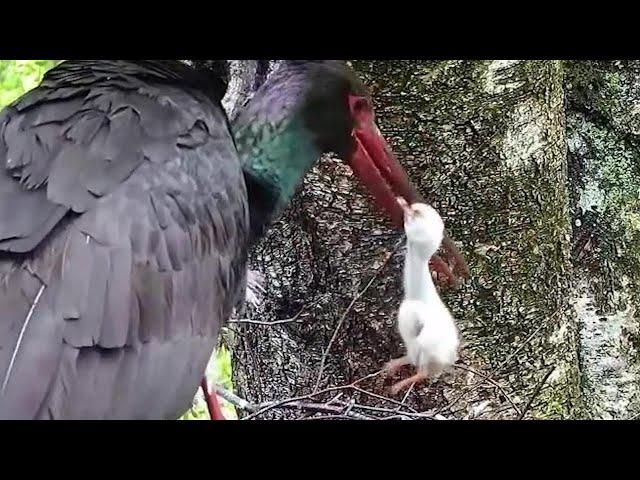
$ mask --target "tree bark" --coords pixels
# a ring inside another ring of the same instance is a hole
[[[568,67],[567,84],[568,112],[567,131],[572,190],[574,242],[573,259],[575,267],[574,300],[580,327],[580,349],[583,393],[588,417],[609,419],[636,418],[640,413],[640,338],[638,313],[640,305],[640,165],[638,159],[640,152],[640,61],[624,62],[573,62]]]
[[[571,222],[566,140],[563,69],[559,62],[489,61],[358,61],[353,64],[373,90],[380,127],[417,186],[442,215],[451,234],[458,239],[471,267],[471,279],[457,291],[443,291],[443,297],[457,319],[463,341],[461,365],[432,385],[414,387],[403,403],[418,412],[440,412],[447,417],[474,418],[569,418],[585,415],[580,390],[577,315],[572,305]],[[252,321],[267,322],[295,317],[297,321],[269,326],[244,323],[231,323],[226,338],[233,352],[234,381],[237,393],[255,403],[312,393],[314,389],[348,384],[378,371],[390,358],[404,354],[394,323],[401,296],[402,234],[389,228],[342,161],[326,157],[308,176],[289,209],[252,253],[251,265],[266,276],[266,299],[250,317]],[[363,389],[388,398],[391,379],[379,374],[357,384]],[[389,401],[349,389],[345,397],[374,408],[389,407]],[[298,418],[302,414],[294,409],[272,409],[261,418]],[[324,373],[319,375],[324,358]]]

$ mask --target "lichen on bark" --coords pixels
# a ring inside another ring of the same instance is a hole
[[[640,414],[640,338],[638,308],[640,297],[640,184],[637,180],[640,170],[640,61],[622,62],[570,62],[567,68],[567,126],[572,192],[574,237],[573,260],[576,270],[574,294],[581,327],[581,354],[583,393],[590,418],[631,418]]]

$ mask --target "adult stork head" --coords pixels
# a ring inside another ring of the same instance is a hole
[[[304,175],[323,153],[334,153],[347,162],[355,174],[369,191],[378,207],[384,211],[398,229],[404,225],[404,213],[396,198],[401,196],[409,205],[423,201],[377,126],[372,100],[365,85],[345,62],[328,60],[318,61],[298,61],[284,62],[260,88],[251,101],[235,120],[233,128],[246,173],[248,188],[264,207],[252,206],[252,229],[261,232],[267,218],[289,202]],[[466,274],[466,263],[450,237],[445,234],[443,242],[447,263],[436,257],[433,266],[451,280],[456,281],[448,263],[453,263],[459,273]]]

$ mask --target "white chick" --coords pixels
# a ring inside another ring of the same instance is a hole
[[[390,372],[410,363],[418,368],[416,374],[394,385],[391,390],[395,393],[416,382],[437,377],[447,368],[457,361],[457,353],[459,345],[458,333],[453,317],[441,299],[434,284],[428,267],[429,261],[439,248],[444,234],[444,225],[442,219],[433,208],[425,204],[417,203],[410,206],[402,199],[397,199],[405,211],[405,230],[407,238],[407,249],[404,268],[404,298],[398,313],[398,329],[407,350],[407,356],[390,361],[386,367]]]

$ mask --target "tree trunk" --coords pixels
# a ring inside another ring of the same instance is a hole
[[[414,387],[404,401],[403,412],[440,412],[446,417],[479,418],[569,418],[583,415],[578,360],[578,322],[572,303],[571,222],[567,161],[563,74],[560,62],[488,61],[358,61],[353,64],[373,90],[380,127],[417,186],[442,215],[450,232],[460,242],[471,268],[471,279],[457,291],[443,291],[443,297],[457,320],[462,335],[461,365],[432,385]],[[401,296],[402,234],[389,228],[342,161],[326,157],[308,176],[289,209],[252,253],[252,267],[266,275],[266,301],[250,317],[251,321],[268,322],[296,317],[294,321],[270,326],[247,323],[231,323],[227,337],[233,353],[234,381],[237,393],[255,403],[308,394],[319,388],[342,386],[364,378],[358,385],[362,390],[346,389],[336,405],[348,398],[358,403],[349,411],[369,416],[387,415],[392,406],[388,386],[394,379],[376,373],[389,359],[404,354],[394,323]],[[261,418],[300,418],[300,410],[275,408],[263,414]],[[329,398],[314,396],[316,403]]]
[[[580,347],[583,382],[583,395],[589,416],[595,418],[634,418],[640,414],[640,338],[638,313],[640,309],[640,165],[638,159],[640,152],[640,61],[627,62],[575,62],[569,66],[567,78],[568,96],[568,114],[567,131],[574,211],[573,222],[574,228],[575,306],[581,326]]]

